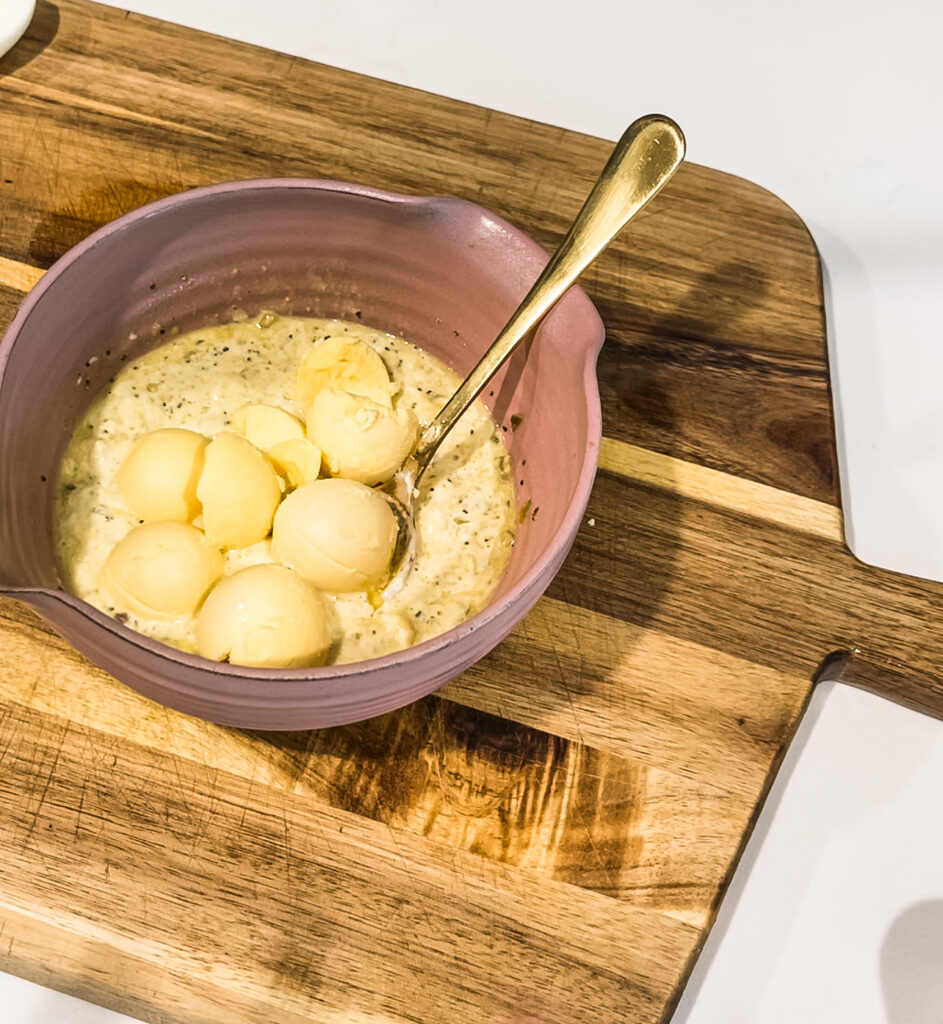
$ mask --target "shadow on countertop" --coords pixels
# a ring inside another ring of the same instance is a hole
[[[933,899],[913,904],[898,915],[889,926],[881,949],[880,960],[881,981],[888,1024],[938,1024],[943,1018],[943,899]]]

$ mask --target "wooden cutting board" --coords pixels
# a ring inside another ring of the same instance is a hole
[[[555,1024],[664,1021],[678,995],[777,766],[822,667],[938,714],[943,704],[942,588],[860,565],[842,543],[818,254],[798,217],[762,188],[691,163],[584,278],[608,329],[599,369],[605,428],[600,471],[578,542],[546,597],[497,651],[437,695],[377,720],[321,732],[258,734],[217,727],[152,705],[89,664],[23,606],[0,600],[0,968],[153,1021]],[[61,253],[106,221],[156,197],[219,180],[280,175],[339,178],[410,193],[461,195],[497,211],[549,248],[558,241],[611,148],[609,143],[76,0],[41,0],[27,37],[0,62],[0,326],[6,326],[27,289]]]

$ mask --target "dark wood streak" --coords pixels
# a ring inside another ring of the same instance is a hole
[[[306,740],[298,758],[296,786],[341,809],[463,848],[494,861],[521,866],[540,860],[547,876],[617,896],[622,889],[622,870],[637,864],[643,840],[637,828],[645,776],[637,767],[504,718],[431,697],[402,710],[361,724],[300,735]],[[286,741],[259,734],[258,741],[280,747]]]
[[[604,427],[606,436],[829,503],[838,505],[838,475],[827,380],[823,364],[753,353],[733,343],[708,343],[677,338],[666,333],[658,339],[634,341],[611,333],[597,363],[600,391],[606,416]]]

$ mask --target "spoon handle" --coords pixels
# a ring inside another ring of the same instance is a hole
[[[671,119],[657,115],[641,117],[629,126],[615,148],[563,241],[504,328],[460,387],[421,435],[415,453],[420,476],[441,441],[517,346],[534,328],[584,270],[612,240],[626,224],[668,181],[682,161],[685,147],[683,133]]]

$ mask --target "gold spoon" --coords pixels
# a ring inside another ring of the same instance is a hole
[[[419,482],[441,442],[511,354],[531,332],[581,274],[649,200],[659,192],[681,164],[686,146],[681,130],[670,118],[651,114],[634,121],[623,134],[561,244],[492,345],[451,398],[422,433],[413,452],[383,490],[398,518],[399,532],[392,562],[395,569],[383,592],[385,598],[399,592],[408,576],[416,555],[415,505]]]

